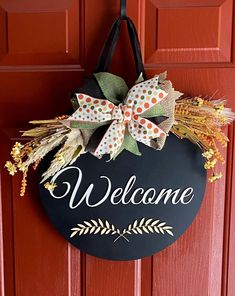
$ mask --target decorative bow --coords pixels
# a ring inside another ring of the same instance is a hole
[[[72,127],[95,128],[98,126],[110,123],[110,125],[104,135],[94,152],[95,156],[100,158],[105,154],[109,154],[112,159],[122,150],[126,138],[141,142],[148,146],[156,148],[156,143],[152,140],[165,135],[165,132],[159,128],[156,124],[146,118],[157,116],[156,115],[157,107],[156,105],[167,96],[167,93],[158,87],[158,77],[153,78],[137,84],[130,89],[123,103],[116,105],[110,101],[107,100],[94,98],[88,95],[80,93],[76,95],[78,102],[79,108],[63,123]]]

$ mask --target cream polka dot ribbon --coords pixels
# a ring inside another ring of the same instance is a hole
[[[152,140],[165,135],[164,131],[160,129],[157,125],[144,117],[144,113],[153,107],[161,101],[167,96],[166,92],[158,87],[158,76],[141,83],[134,85],[129,91],[123,103],[122,103],[117,106],[107,100],[94,98],[85,94],[76,94],[79,105],[79,108],[75,111],[73,115],[68,118],[68,121],[72,122],[95,123],[110,123],[109,127],[95,150],[94,155],[99,158],[106,154],[110,154],[111,159],[117,154],[121,147],[127,130],[135,140],[143,143],[148,146],[153,147]]]

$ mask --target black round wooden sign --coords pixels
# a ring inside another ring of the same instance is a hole
[[[64,168],[53,177],[53,181],[57,186],[53,191],[49,191],[40,183],[40,194],[42,203],[50,220],[57,230],[63,235],[65,239],[84,252],[102,258],[114,260],[129,260],[136,259],[151,255],[165,248],[175,242],[179,237],[191,224],[199,209],[203,199],[206,183],[206,172],[203,167],[204,162],[200,149],[188,141],[179,139],[172,135],[167,138],[165,146],[160,152],[143,145],[139,144],[142,156],[136,156],[126,151],[122,152],[116,160],[110,161],[104,158],[100,160],[88,153],[83,155],[72,165]],[[45,157],[40,168],[41,173],[49,166],[50,159]]]

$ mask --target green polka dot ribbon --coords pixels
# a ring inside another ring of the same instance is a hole
[[[146,118],[162,115],[162,111],[159,103],[167,96],[166,92],[158,87],[158,77],[153,78],[134,85],[128,92],[122,103],[113,102],[110,100],[94,98],[88,95],[80,93],[76,94],[79,107],[69,118],[63,121],[63,124],[72,128],[94,129],[102,125],[109,124],[108,128],[95,150],[94,155],[99,158],[105,154],[109,154],[111,159],[116,157],[122,149],[133,150],[135,154],[139,154],[138,149],[136,146],[136,141],[141,142],[146,145],[154,148],[156,144],[153,140],[159,137],[165,136],[165,132],[159,128],[156,124],[148,119]]]

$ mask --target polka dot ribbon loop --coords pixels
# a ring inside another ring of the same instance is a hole
[[[138,84],[137,84],[130,89],[123,103],[117,106],[107,100],[93,98],[84,94],[76,94],[79,105],[79,107],[71,117],[69,117],[67,121],[72,122],[94,123],[111,122],[111,123],[96,149],[94,155],[100,158],[105,154],[110,154],[111,159],[115,156],[121,148],[124,140],[125,134],[128,131],[131,136],[137,141],[141,142],[151,147],[154,147],[152,140],[165,135],[165,132],[160,129],[157,125],[144,117],[145,112],[149,110],[156,105],[167,96],[166,92],[159,88],[158,83],[158,76]]]
[[[85,94],[76,94],[77,99],[79,106],[79,108],[68,118],[68,122],[88,122],[99,123],[108,121],[112,120],[113,116],[112,115],[113,111],[116,106],[112,103],[105,99],[100,99],[94,98]]]

